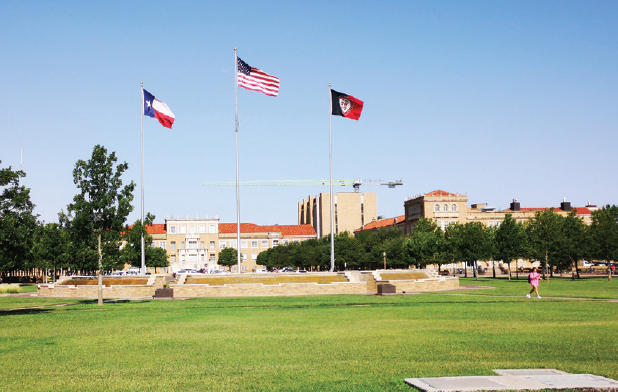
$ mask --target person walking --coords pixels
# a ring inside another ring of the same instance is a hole
[[[536,293],[538,299],[542,299],[541,298],[538,291],[539,282],[540,280],[544,280],[537,271],[536,267],[534,267],[528,278],[530,284],[531,284],[532,288],[528,294],[526,296],[527,298],[531,298],[531,293]]]

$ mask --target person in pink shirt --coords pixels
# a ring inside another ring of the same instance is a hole
[[[533,268],[532,271],[529,276],[529,283],[531,284],[532,288],[528,294],[525,296],[530,299],[533,292],[536,293],[538,299],[541,299],[541,295],[540,297],[538,290],[539,282],[541,280],[546,280],[542,278],[541,277],[539,273],[538,273],[536,268]]]

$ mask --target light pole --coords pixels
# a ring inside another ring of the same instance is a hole
[[[386,252],[383,252],[384,268],[385,271],[386,269]]]
[[[98,235],[98,251],[99,261],[98,265],[99,269],[98,278],[98,306],[103,306],[102,289],[102,285],[103,275],[102,277],[103,269],[102,259],[101,240],[101,228],[99,227],[99,223],[102,219],[102,212],[98,211],[94,213],[94,220],[95,230]]]

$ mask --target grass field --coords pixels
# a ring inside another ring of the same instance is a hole
[[[41,308],[0,311],[0,347],[3,369],[0,378],[0,390],[184,390],[415,391],[403,382],[404,378],[464,375],[490,375],[496,368],[554,368],[575,373],[593,373],[618,380],[618,301],[618,279],[555,280],[541,283],[542,300],[523,298],[529,287],[525,280],[511,281],[482,278],[461,280],[462,285],[494,286],[490,289],[387,297],[365,296],[283,297],[110,302],[99,308],[96,302],[41,298],[0,297],[0,309],[11,309],[37,306]],[[54,306],[65,302],[75,305]]]

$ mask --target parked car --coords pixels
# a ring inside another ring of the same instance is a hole
[[[307,271],[303,269],[300,269],[296,272],[301,273],[307,273]]]
[[[197,274],[197,271],[195,270],[187,269],[183,269],[179,271],[178,270],[177,275],[184,274]]]
[[[269,271],[265,268],[259,268],[255,270],[255,273],[266,273]]]
[[[281,269],[280,268],[279,272],[284,273],[292,273],[296,272],[296,270],[290,267],[285,267]]]

